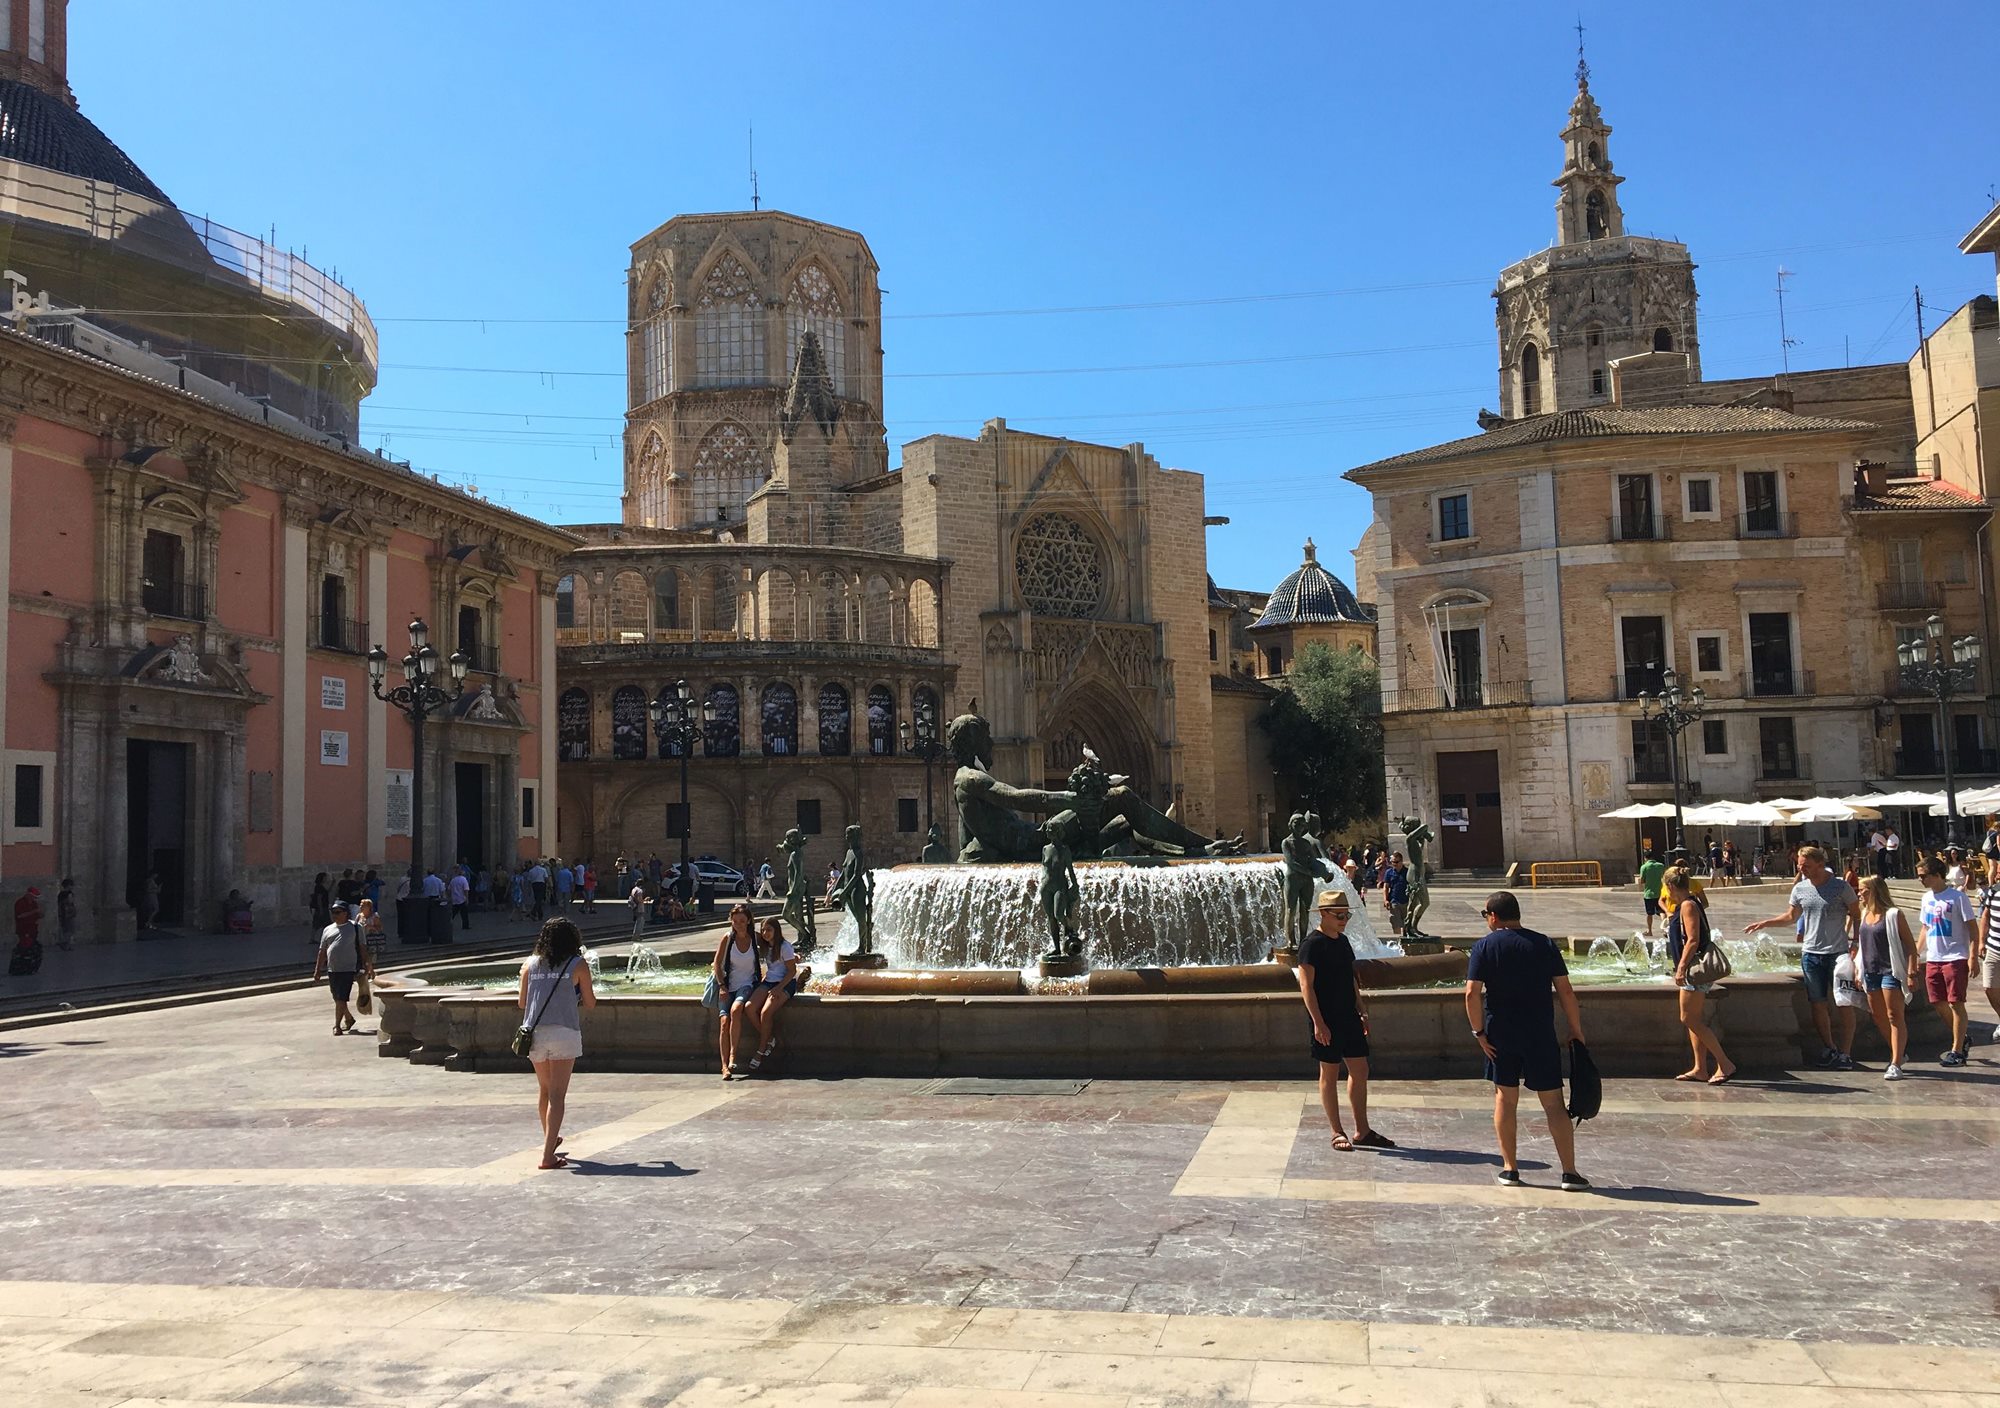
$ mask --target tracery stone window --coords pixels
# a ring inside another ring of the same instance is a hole
[[[711,267],[695,300],[696,384],[705,387],[752,384],[765,380],[764,309],[748,270],[733,254],[726,254]]]
[[[640,328],[639,374],[635,387],[634,406],[646,404],[668,393],[671,389],[673,326],[667,308],[667,281],[663,276],[655,278],[647,291],[643,321]]]
[[[645,526],[664,526],[668,521],[665,477],[662,472],[665,455],[664,443],[657,431],[649,431],[638,455],[634,480],[638,487],[641,520]]]
[[[1021,599],[1037,614],[1061,617],[1094,617],[1102,610],[1106,593],[1107,573],[1104,552],[1078,521],[1060,514],[1048,513],[1031,518],[1021,529],[1016,542],[1016,572]]]
[[[821,686],[818,697],[819,751],[822,756],[847,756],[851,750],[851,706],[849,693],[841,684],[829,682]]]
[[[838,294],[824,270],[817,265],[808,265],[794,281],[786,301],[786,367],[788,371],[795,363],[803,332],[810,330],[815,334],[830,383],[836,391],[844,394],[846,390],[844,358],[845,340],[841,305]]]
[[[760,487],[769,474],[764,455],[745,427],[735,421],[724,421],[708,432],[697,449],[693,470],[691,525],[702,526],[740,517],[747,499]]]

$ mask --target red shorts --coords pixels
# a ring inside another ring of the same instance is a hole
[[[1925,967],[1925,985],[1928,998],[1932,1003],[1964,1003],[1967,999],[1969,960],[1961,959],[1948,962],[1926,962]]]

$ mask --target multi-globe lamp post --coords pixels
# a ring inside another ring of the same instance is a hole
[[[1946,792],[1948,845],[1958,844],[1960,824],[1955,781],[1949,701],[1958,693],[1973,688],[1982,651],[1980,640],[1970,634],[1946,641],[1942,616],[1931,614],[1925,622],[1923,641],[1903,641],[1896,650],[1903,681],[1915,690],[1929,695],[1936,701]]]
[[[698,719],[686,679],[677,680],[670,695],[664,693],[649,704],[648,710],[655,735],[664,743],[671,744],[679,760],[680,812],[682,823],[680,834],[680,862],[676,877],[675,888],[683,904],[689,903],[694,893],[694,882],[690,867],[691,817],[688,792],[689,762],[695,739],[700,735],[701,724],[715,722],[715,705],[712,699],[705,702]]]
[[[1666,735],[1675,820],[1671,849],[1684,848],[1682,779],[1679,761],[1679,736],[1699,721],[1705,712],[1705,695],[1699,686],[1683,691],[1676,671],[1670,666],[1659,675],[1663,686],[1657,694],[1641,691],[1638,696],[1642,720]],[[1648,663],[1649,672],[1657,668],[1656,664]]]
[[[428,717],[448,707],[462,695],[470,660],[457,650],[443,663],[448,672],[449,689],[439,682],[440,656],[428,640],[429,628],[420,617],[409,622],[410,651],[400,660],[405,683],[384,690],[389,657],[380,643],[373,646],[366,656],[373,694],[410,718],[414,732],[411,798],[411,903],[423,903],[421,884],[427,872],[424,866],[424,800],[425,766],[424,728]],[[398,925],[406,941],[413,930],[405,911],[399,911]],[[425,913],[426,933],[431,916]]]
[[[937,734],[936,710],[927,703],[922,703],[916,710],[914,737],[911,723],[907,719],[898,725],[903,751],[919,758],[924,768],[925,794],[925,822],[926,832],[934,824],[932,775],[933,765],[943,752],[943,745]]]

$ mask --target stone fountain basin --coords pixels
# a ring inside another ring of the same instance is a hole
[[[1316,1072],[1307,1047],[1306,1019],[1296,990],[1193,992],[1165,988],[1135,992],[1039,996],[987,996],[929,991],[899,996],[801,995],[785,1008],[783,1075],[822,1077],[901,1076],[1182,1079],[1309,1078]],[[376,987],[382,1009],[379,1054],[469,1071],[529,1069],[508,1047],[521,1018],[512,993],[426,984],[419,973],[386,976]],[[692,997],[631,995],[604,998],[585,1019],[583,1071],[713,1071],[716,1019]],[[1456,987],[1376,991],[1370,994],[1372,1071],[1379,1078],[1476,1078],[1482,1061],[1467,1032],[1462,993]],[[1577,989],[1594,1056],[1607,1076],[1665,1077],[1685,1068],[1687,1043],[1677,1018],[1677,993],[1664,981]],[[1759,974],[1726,981],[1710,1003],[1710,1018],[1745,1072],[1770,1073],[1797,1067],[1815,1042],[1801,982],[1796,974]],[[1943,1025],[1928,1006],[1911,1009],[1912,1040],[1920,1046],[1939,1039]],[[1864,1019],[1856,1054],[1879,1060],[1879,1040]]]

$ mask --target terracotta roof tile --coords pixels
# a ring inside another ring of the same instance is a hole
[[[1881,495],[1856,494],[1853,506],[1856,512],[1909,511],[1943,511],[1978,512],[1990,510],[1993,506],[1989,501],[1947,483],[1926,479],[1891,479]]]

